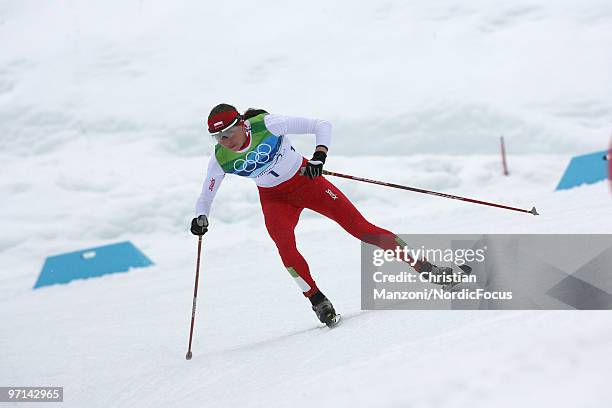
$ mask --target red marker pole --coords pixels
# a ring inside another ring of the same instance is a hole
[[[501,152],[503,168],[503,174],[506,176],[510,175],[509,174],[507,167],[506,156],[504,140],[503,136],[502,135],[500,139],[501,147]]]
[[[610,190],[612,193],[612,138],[610,138],[610,146],[608,149],[608,153],[605,158],[608,162],[608,181],[610,184]]]

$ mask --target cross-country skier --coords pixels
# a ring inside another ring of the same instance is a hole
[[[332,127],[329,121],[269,114],[263,110],[248,109],[242,116],[233,105],[220,104],[213,108],[208,117],[208,130],[217,142],[214,153],[210,159],[202,190],[196,205],[196,215],[191,224],[191,232],[195,235],[205,235],[209,226],[208,218],[214,197],[227,173],[252,178],[258,186],[261,205],[268,233],[276,245],[283,263],[303,293],[312,302],[312,308],[321,322],[332,327],[339,318],[332,304],[316,285],[306,261],[297,249],[294,231],[301,212],[306,207],[335,221],[349,233],[359,239],[386,249],[393,249],[406,244],[394,234],[367,221],[346,196],[321,174],[330,144]],[[316,147],[312,157],[309,161],[296,151],[288,137],[289,134],[315,134]],[[452,274],[452,268],[438,267],[426,261],[417,261],[413,268],[418,272],[428,272],[434,274]]]

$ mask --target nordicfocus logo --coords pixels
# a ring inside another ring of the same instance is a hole
[[[258,166],[258,164],[264,164],[270,161],[270,154],[272,150],[271,146],[265,143],[261,143],[257,148],[257,149],[248,153],[247,154],[244,159],[239,159],[234,161],[233,166],[235,171],[240,172],[252,173]]]
[[[331,189],[327,189],[326,192],[333,200],[337,200],[337,195],[332,192]]]

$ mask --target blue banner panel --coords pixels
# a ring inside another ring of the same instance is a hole
[[[48,257],[45,262],[43,269],[34,287],[36,289],[45,286],[57,284],[64,284],[76,279],[84,279],[119,272],[126,272],[131,268],[147,267],[154,264],[150,259],[130,242],[128,241],[104,246],[85,249],[77,251]]]
[[[584,184],[591,184],[608,179],[608,164],[605,158],[609,151],[602,151],[573,157],[570,162],[565,172],[556,189],[557,190],[567,189]]]

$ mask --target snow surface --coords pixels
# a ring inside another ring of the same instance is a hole
[[[612,229],[612,204],[607,182],[553,193],[570,156],[607,148],[612,120],[612,4],[608,1],[556,1],[520,0],[493,5],[483,0],[432,2],[313,2],[296,4],[236,1],[218,8],[207,2],[0,2],[0,192],[2,199],[0,215],[0,386],[64,385],[66,407],[176,406],[383,406],[387,407],[600,406],[606,401],[612,341],[610,312],[560,311],[360,311],[359,243],[330,221],[305,210],[297,229],[298,243],[319,285],[345,317],[341,326],[331,331],[321,327],[281,263],[264,227],[255,186],[249,180],[227,177],[213,205],[210,232],[205,236],[192,361],[185,362],[195,266],[196,240],[187,231],[212,146],[203,126],[209,108],[220,101],[265,108],[278,113],[327,118],[334,124],[334,141],[326,167],[331,170],[529,208],[537,206],[539,217],[336,179],[332,179],[370,220],[397,233],[609,233]],[[154,267],[32,291],[46,256],[129,239],[154,260]],[[499,135],[506,135],[510,177],[500,175]],[[291,138],[306,156],[312,149],[313,138],[299,135]]]

